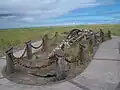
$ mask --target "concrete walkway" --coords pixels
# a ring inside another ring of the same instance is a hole
[[[37,86],[23,85],[17,84],[8,80],[2,76],[1,72],[3,67],[5,64],[5,60],[3,59],[0,60],[0,90],[120,90],[120,59],[120,55],[118,51],[118,42],[120,41],[120,37],[114,37],[113,39],[105,42],[101,44],[94,57],[92,61],[85,70],[84,72],[71,80],[57,84],[44,86]],[[17,53],[16,55],[18,55]],[[19,53],[20,55],[20,52]]]

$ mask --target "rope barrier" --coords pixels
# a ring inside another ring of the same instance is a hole
[[[52,65],[54,63],[56,62],[51,60],[50,62],[49,60],[47,64],[45,64],[41,65],[43,66],[35,66],[25,65],[27,64],[23,63],[23,59],[18,60],[20,61],[16,60],[16,62],[14,62],[14,63],[24,67],[26,68],[33,69],[42,69]]]
[[[37,47],[32,45],[33,44],[30,44],[32,48],[36,49],[40,48],[43,44],[41,44],[38,46]]]
[[[26,46],[25,49],[23,53],[20,57],[15,57],[13,53],[14,60],[15,59],[22,59],[24,56],[27,50]]]
[[[72,41],[72,43],[79,42],[79,46],[80,45],[83,49],[84,48],[86,47],[80,43],[79,41],[81,41],[84,37],[88,37],[88,41],[90,37],[94,35],[96,37],[94,39],[99,43],[101,43],[101,39],[105,37],[107,37],[107,36],[103,34],[105,33],[101,31],[101,33],[100,31],[96,33],[94,32],[91,33],[90,31],[87,31],[87,35],[86,32],[82,31],[76,31],[74,30],[73,32],[69,33],[68,37],[65,38],[65,41],[69,42],[68,43]],[[50,60],[48,62],[43,64],[44,65],[38,66],[33,66],[30,64],[28,64],[24,63],[24,62],[23,58],[27,50],[27,48],[26,46],[21,56],[19,57],[14,56],[14,55],[12,52],[13,55],[9,55],[11,56],[9,57],[13,59],[14,66],[15,65],[17,64],[26,68],[33,69],[39,69],[39,70],[47,67],[50,66],[57,61],[57,59],[53,60],[48,58]],[[66,62],[71,63],[78,62],[76,61],[68,60],[65,55],[62,56],[55,53],[54,53],[57,58],[63,58]],[[33,46],[30,42],[30,46],[35,49],[36,49],[40,48],[43,44],[43,43],[38,46]],[[59,36],[56,34],[50,39],[47,40],[52,40],[54,38]],[[80,34],[76,33],[78,32],[82,32]],[[109,38],[111,36],[109,35],[108,35]],[[110,32],[107,33],[110,34]],[[45,38],[44,36],[43,40]],[[99,35],[96,34],[98,34],[99,32]],[[65,42],[60,42],[63,43]],[[69,37],[71,38],[68,38]]]

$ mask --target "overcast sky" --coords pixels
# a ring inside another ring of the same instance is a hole
[[[42,26],[53,25],[59,25],[78,24],[89,24],[110,23],[120,23],[120,0],[1,0],[0,5],[0,28],[10,28],[29,27]]]

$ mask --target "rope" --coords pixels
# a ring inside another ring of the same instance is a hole
[[[22,59],[25,54],[25,53],[27,50],[26,46],[25,49],[23,53],[20,57],[15,57],[13,53],[14,60],[15,59]]]
[[[69,61],[69,60],[65,58],[65,61],[69,63],[73,63],[78,61]]]
[[[80,41],[82,38],[83,40],[84,34],[81,34],[81,36],[79,36],[72,40],[73,42],[73,43],[77,41]]]
[[[52,38],[48,38],[48,40],[53,40],[54,39],[56,35],[55,34]]]
[[[40,69],[45,68],[53,64],[54,63],[56,62],[54,61],[50,61],[46,64],[41,65],[43,66],[35,66],[25,65],[27,64],[23,63],[23,59],[20,59],[20,60],[13,63],[18,64],[21,66],[26,67],[24,68],[35,69]]]
[[[37,49],[41,47],[43,45],[41,44],[38,46],[37,47],[32,45],[33,44],[30,44],[32,48]]]
[[[100,31],[99,31],[94,34],[96,34],[100,33]]]
[[[13,55],[15,60],[14,61],[15,64],[18,64],[26,68],[35,69],[40,69],[45,68],[51,65],[57,61],[53,60],[49,60],[46,64],[44,64],[41,66],[36,66],[26,65],[23,61],[23,56],[24,56],[27,49],[25,47],[25,49],[22,55],[18,58]],[[78,36],[74,36],[67,40],[69,41],[67,42],[72,41],[73,41],[73,43],[80,39],[82,39],[83,35],[84,37],[85,35],[83,31],[82,33],[77,35]],[[39,48],[43,45],[41,43],[40,45],[36,47],[31,44],[30,44],[32,48],[38,49]],[[65,58],[65,61],[69,63],[78,62],[76,61],[69,61],[69,60]],[[80,43],[79,42],[80,47],[81,45],[83,49],[84,48],[86,47]],[[63,56],[65,55],[61,56],[57,54],[54,54],[58,57],[65,57]],[[56,35],[55,35],[51,38],[53,39]],[[97,38],[96,40],[99,42],[100,42]],[[96,34],[94,33],[96,36],[98,35],[96,35],[98,32]],[[49,38],[49,40],[50,40],[50,39]],[[19,59],[19,60],[18,61],[18,59]]]
[[[79,34],[78,36],[69,38],[68,42],[69,41],[74,41],[72,40],[77,41],[75,39],[79,37]],[[82,35],[81,33],[80,35]]]
[[[86,48],[86,47],[79,42],[79,44],[82,48]]]

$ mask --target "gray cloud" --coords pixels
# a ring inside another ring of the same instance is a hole
[[[41,20],[53,17],[56,17],[64,14],[74,9],[79,8],[88,7],[93,6],[97,4],[96,1],[97,0],[83,0],[85,1],[81,0],[5,0],[0,3],[0,14],[6,14],[6,15],[10,13],[12,13],[12,15],[18,16],[18,18],[21,22],[22,20],[24,21],[28,21],[28,22],[33,20],[34,19],[39,18]],[[21,16],[23,17],[20,17]]]
[[[36,23],[40,23],[46,19],[54,17],[57,17],[65,14],[68,13],[68,12],[78,8],[84,8],[91,7],[103,4],[105,4],[105,2],[102,0],[103,1],[89,0],[2,0],[0,3],[0,22],[2,22],[1,26],[2,25],[6,25],[9,26],[10,24],[15,25],[15,23],[23,24],[26,23],[32,24],[31,23],[35,24]],[[109,4],[111,2],[113,3],[114,0],[109,0]],[[108,3],[106,1],[107,5]]]

